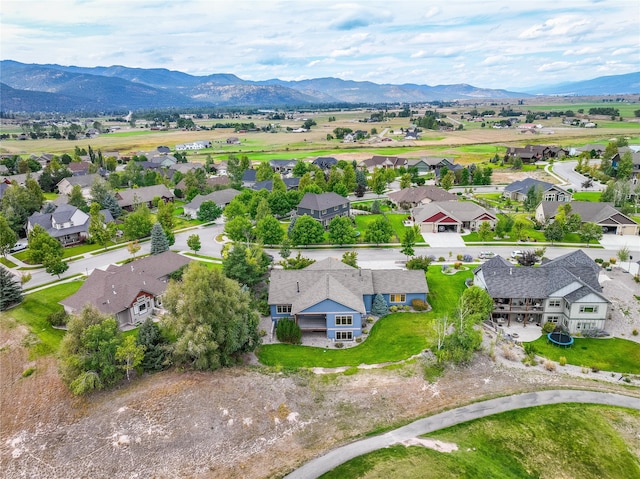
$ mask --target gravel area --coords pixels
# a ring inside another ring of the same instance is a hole
[[[640,332],[640,300],[635,297],[635,295],[640,296],[640,284],[635,282],[632,275],[624,271],[620,268],[615,267],[610,271],[603,272],[600,276],[600,282],[603,287],[603,293],[612,303],[610,318],[608,322],[606,330],[614,337],[619,337],[637,342],[640,342],[640,334],[634,335],[633,333],[634,329]]]

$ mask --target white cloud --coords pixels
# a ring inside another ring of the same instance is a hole
[[[583,48],[574,49],[570,49],[566,50],[563,54],[565,56],[574,56],[592,54],[597,53],[601,51],[601,49],[596,47],[581,47]]]
[[[582,34],[587,32],[594,27],[593,23],[588,19],[571,15],[565,15],[549,19],[541,24],[535,25],[522,32],[519,36],[520,38],[531,39],[565,36],[572,36]]]

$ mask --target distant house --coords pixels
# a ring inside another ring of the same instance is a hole
[[[547,321],[566,328],[572,334],[598,329],[605,330],[610,302],[603,294],[598,279],[600,267],[580,249],[551,260],[544,261],[539,267],[516,267],[498,255],[474,270],[474,284],[485,289],[495,302],[490,318],[497,324],[509,326],[512,321],[542,325]]]
[[[422,174],[431,171],[430,165],[422,158],[418,159],[407,159],[407,168],[415,168],[418,172],[418,174]]]
[[[121,329],[138,325],[162,311],[162,295],[166,290],[168,282],[168,275],[189,263],[189,259],[171,251],[167,251],[156,255],[151,255],[121,266],[111,265],[105,270],[95,269],[76,293],[59,302],[69,314],[78,313],[87,305],[91,305],[97,308],[101,313],[113,316]]]
[[[408,160],[404,158],[400,158],[395,156],[385,156],[375,155],[371,158],[366,160],[361,161],[358,165],[360,168],[365,169],[370,172],[373,172],[375,168],[395,169],[401,166],[407,166]]]
[[[241,143],[239,138],[234,136],[235,137],[229,137],[226,139],[226,143],[229,144],[239,144]]]
[[[600,144],[586,144],[586,145],[575,148],[575,153],[579,154],[583,152],[587,152],[596,157],[601,157],[604,152],[606,148],[606,145]]]
[[[627,152],[627,151],[631,152],[632,162],[633,165],[631,173],[630,178],[632,185],[636,185],[640,180],[640,152],[636,151],[624,147],[619,149],[619,152],[613,156],[611,160],[613,168],[617,171],[621,156]]]
[[[422,233],[439,233],[448,232],[461,233],[465,230],[472,231],[477,231],[482,222],[488,222],[493,229],[497,221],[496,216],[475,203],[471,202],[462,202],[446,201],[444,202],[432,202],[416,207],[411,210],[411,214],[414,224],[418,225]]]
[[[270,160],[269,164],[275,173],[279,173],[283,176],[291,174],[298,160],[293,159],[291,160]]]
[[[567,202],[571,201],[572,197],[571,193],[564,189],[556,185],[532,178],[524,178],[526,179],[516,181],[508,185],[504,189],[503,196],[512,200],[522,202],[527,198],[527,194],[531,188],[539,189],[542,193],[542,201],[550,201]]]
[[[332,192],[318,194],[312,193],[306,193],[298,205],[296,212],[297,216],[308,215],[319,221],[326,228],[332,219],[337,216],[349,216],[350,212],[350,201],[339,194]]]
[[[204,141],[195,141],[190,143],[180,144],[175,144],[175,151],[197,150],[209,148],[212,146],[211,141],[206,140]]]
[[[443,168],[454,172],[464,168],[462,165],[455,163],[455,158],[434,156],[426,156],[428,157],[423,157],[418,160],[409,160],[409,167],[412,166],[412,161],[419,162],[418,164],[425,172],[432,171],[434,172],[436,177],[440,177]]]
[[[282,179],[285,185],[287,191],[294,189],[298,189],[300,178],[296,177],[289,178],[285,177]],[[257,182],[250,188],[257,190],[265,189],[272,192],[273,184],[273,180],[265,180],[263,181]]]
[[[161,184],[146,187],[134,188],[118,191],[115,195],[120,207],[129,211],[133,211],[137,205],[146,204],[151,208],[154,206],[153,203],[154,198],[161,198],[165,203],[174,200],[174,195],[165,185]]]
[[[256,176],[257,174],[257,170],[251,168],[244,171],[242,179],[242,186],[248,188],[253,187],[257,180]]]
[[[89,170],[92,163],[84,161],[78,162],[72,162],[67,165],[67,168],[71,171],[73,176],[80,176],[89,174]]]
[[[629,235],[639,235],[640,225],[608,203],[587,202],[573,201],[569,203],[571,207],[571,212],[580,215],[582,222],[595,223],[602,227],[605,234]],[[553,221],[560,207],[567,204],[562,202],[543,202],[535,209],[535,217],[538,222],[543,223]]]
[[[63,246],[67,246],[79,243],[85,241],[88,236],[88,229],[90,221],[90,216],[77,208],[77,207],[66,204],[58,206],[53,213],[35,213],[30,216],[27,221],[27,231],[29,232],[34,228],[36,224],[44,228],[48,234],[60,241]],[[100,210],[104,216],[106,224],[114,220],[109,210]]]
[[[156,151],[160,154],[169,154],[171,151],[169,147],[167,146],[158,146],[156,149]]]
[[[338,161],[336,158],[332,157],[318,157],[311,163],[314,165],[319,167],[320,169],[325,170],[330,170],[332,166],[337,165]]]
[[[403,205],[407,205],[412,208],[422,204],[433,202],[453,201],[457,201],[458,199],[457,195],[451,193],[439,187],[428,185],[402,189],[398,191],[392,192],[387,195],[392,202],[398,206]]]
[[[96,173],[97,174],[90,174],[68,177],[63,179],[57,184],[58,192],[62,195],[70,195],[74,186],[78,184],[81,188],[83,197],[88,198],[92,197],[90,191],[91,187],[95,181],[104,181],[100,175]]]
[[[417,299],[426,302],[428,288],[424,273],[416,270],[374,270],[354,268],[332,258],[327,258],[300,270],[273,270],[270,277],[268,302],[274,323],[286,318],[292,318],[300,327],[303,332],[326,332],[327,338],[339,341],[351,341],[361,335],[366,316],[370,313],[374,297],[378,294],[382,295],[387,304],[399,306],[411,305],[412,300]]]
[[[206,195],[198,195],[189,203],[184,206],[184,215],[193,218],[197,217],[200,206],[206,201],[211,201],[218,205],[220,208],[224,208],[234,198],[241,193],[237,190],[229,188],[227,189],[216,191]]]
[[[211,164],[210,167],[210,171],[215,174],[218,175],[227,175],[228,167],[228,162],[226,161],[220,161],[222,162]]]

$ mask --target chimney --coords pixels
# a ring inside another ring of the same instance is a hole
[[[512,275],[512,268],[510,268],[510,273],[508,274]]]
[[[297,293],[300,293],[299,283],[297,280],[296,285]]]

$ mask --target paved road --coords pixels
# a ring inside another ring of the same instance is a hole
[[[568,184],[564,187],[571,188],[575,191],[603,191],[607,185],[603,185],[599,182],[595,181],[592,187],[586,189],[582,187],[582,183],[588,178],[574,171],[574,169],[578,162],[574,160],[569,161],[555,162],[553,165],[553,172],[557,175],[563,178]],[[599,160],[590,160],[591,164],[599,163]]]
[[[568,402],[598,404],[631,408],[640,410],[640,399],[617,394],[575,390],[548,390],[497,398],[472,404],[427,417],[381,435],[354,442],[333,450],[312,460],[285,477],[291,479],[306,479],[315,478],[358,456],[428,433],[472,420],[507,411],[537,406],[564,403]]]

